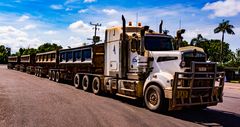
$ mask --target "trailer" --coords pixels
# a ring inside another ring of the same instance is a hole
[[[59,50],[59,60],[57,68],[52,68],[48,70],[48,75],[49,79],[58,82],[68,80],[78,82],[75,80],[79,80],[77,78],[78,76],[82,77],[80,73],[103,74],[104,62],[104,44],[97,44],[95,45],[91,45],[67,49],[63,49]],[[75,74],[79,73],[79,75]]]
[[[47,77],[48,75],[49,69],[51,69],[58,68],[59,60],[59,52],[57,49],[56,51],[52,51],[41,53],[37,53],[36,56],[36,61],[35,72],[35,76],[42,77]]]
[[[36,63],[35,58],[35,54],[31,54],[33,55],[24,55],[20,56],[20,69],[19,70],[23,72],[28,72],[26,73],[33,74],[35,71],[35,61]]]
[[[14,69],[19,70],[18,66],[20,62],[20,57],[16,56],[9,56],[8,59],[8,64],[7,68],[10,69]]]

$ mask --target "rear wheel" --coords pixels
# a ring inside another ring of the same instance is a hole
[[[101,85],[100,78],[98,77],[94,77],[93,81],[92,82],[92,89],[93,93],[97,95],[98,93],[99,95],[101,91],[100,88],[101,90]]]
[[[148,87],[147,88],[144,95],[144,100],[146,105],[149,110],[154,111],[162,111],[163,109],[163,103],[164,99],[163,94],[161,90],[158,86],[154,85],[151,85]]]
[[[75,88],[80,88],[80,77],[77,73],[74,78],[74,84]]]
[[[84,75],[82,81],[82,87],[84,91],[88,91],[89,89],[89,83],[90,85],[89,81],[89,77],[86,75]]]
[[[48,76],[49,80],[52,80],[52,71],[49,71]]]
[[[37,69],[37,73],[36,76],[39,77],[39,73],[40,71],[41,70]]]
[[[55,80],[56,77],[56,72],[54,71],[52,71],[51,77],[53,78],[51,78],[54,82],[56,79]]]
[[[39,77],[42,77],[42,69],[39,69]]]
[[[56,73],[56,82],[59,82],[57,83],[61,82],[60,73],[58,70]]]
[[[37,76],[38,70],[36,68],[35,71],[34,75]]]

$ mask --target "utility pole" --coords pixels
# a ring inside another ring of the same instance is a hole
[[[92,39],[87,39],[89,40],[93,40],[94,44],[95,44],[100,41],[100,37],[98,36],[97,35],[97,30],[101,29],[97,27],[100,27],[102,25],[98,23],[95,24],[91,22],[90,21],[90,25],[95,26],[93,27],[94,31],[94,35]]]

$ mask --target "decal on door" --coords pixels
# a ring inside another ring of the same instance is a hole
[[[116,51],[115,46],[114,44],[113,51],[116,56]]]

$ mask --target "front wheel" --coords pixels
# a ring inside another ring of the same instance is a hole
[[[163,109],[163,102],[164,100],[163,93],[159,87],[155,85],[151,85],[148,87],[147,88],[144,95],[144,101],[148,109],[152,111],[162,111]]]

